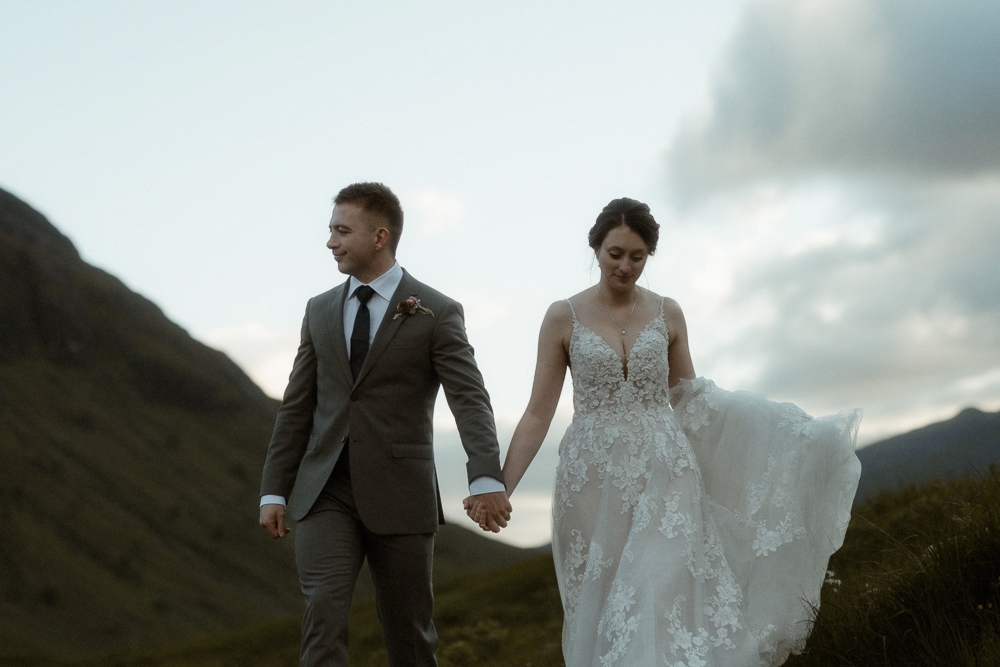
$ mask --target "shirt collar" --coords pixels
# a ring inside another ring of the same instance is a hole
[[[403,271],[397,260],[395,261],[391,268],[384,273],[367,284],[381,297],[387,302],[391,300],[392,296],[402,279],[403,275]],[[363,283],[351,275],[349,287],[349,298],[354,298],[354,291]]]

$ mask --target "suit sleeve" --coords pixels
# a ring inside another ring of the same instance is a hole
[[[437,316],[432,347],[432,360],[450,408],[455,418],[461,440],[468,457],[467,470],[469,482],[482,474],[502,481],[498,443],[493,412],[483,379],[474,358],[474,351],[467,338],[462,307],[456,302],[450,301]]]
[[[299,467],[311,433],[317,393],[317,361],[309,326],[309,306],[303,319],[299,345],[291,374],[276,419],[264,466],[261,489],[261,495],[277,495],[289,499]]]

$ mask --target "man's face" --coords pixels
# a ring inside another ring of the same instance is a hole
[[[377,227],[371,215],[359,206],[349,203],[335,205],[329,226],[330,236],[326,246],[332,251],[340,272],[357,277],[366,274],[375,261],[377,237],[376,231]]]

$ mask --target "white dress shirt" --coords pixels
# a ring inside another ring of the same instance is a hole
[[[375,291],[368,302],[370,320],[369,345],[373,342],[376,333],[390,305],[390,301],[403,277],[403,271],[397,260],[391,268],[367,284]],[[351,336],[360,303],[354,293],[363,283],[351,275],[348,286],[348,297],[345,301],[343,314],[344,332],[347,348],[348,358],[350,355]],[[506,490],[504,484],[495,478],[486,475],[482,475],[471,480],[469,488],[470,496]],[[274,495],[266,495],[261,497],[261,504],[286,504],[285,497]]]
[[[391,268],[367,284],[375,291],[367,303],[370,316],[369,347],[371,345],[380,324],[390,304],[390,300],[398,287],[403,277],[403,271],[399,263],[395,262]],[[355,295],[357,288],[365,284],[351,275],[348,286],[348,297],[345,301],[343,314],[344,332],[347,348],[348,359],[351,352],[351,337],[360,302]]]

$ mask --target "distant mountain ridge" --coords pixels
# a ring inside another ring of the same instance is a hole
[[[147,648],[242,627],[301,610],[290,540],[274,543],[255,525],[259,471],[277,407],[227,356],[198,342],[164,316],[156,305],[126,288],[118,279],[84,262],[69,239],[26,203],[0,189],[0,514],[5,518],[0,546],[0,655],[79,654]],[[858,499],[903,483],[962,472],[1000,459],[1000,414],[969,409],[951,419],[859,449],[863,469]],[[437,580],[517,562],[536,553],[492,542],[454,525],[439,533],[435,574]]]
[[[268,397],[225,355],[198,342],[166,317],[156,305],[125,287],[118,279],[84,262],[71,242],[39,213],[11,194],[0,189],[0,508],[4,519],[0,553],[0,655],[81,654],[146,648],[237,628],[302,610],[290,540],[272,542],[256,524],[260,471],[278,403]],[[532,557],[534,552],[489,541],[473,532],[449,526],[439,534],[438,577],[470,573]]]
[[[987,413],[974,408],[967,408],[951,419],[926,426],[873,444],[857,451],[862,464],[862,473],[857,496],[858,503],[884,489],[894,489],[905,484],[925,481],[939,477],[952,477],[976,470],[985,471],[991,462],[1000,462],[1000,413]]]

